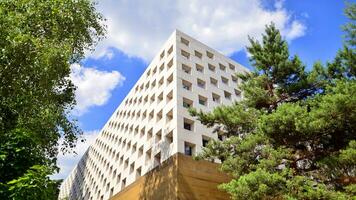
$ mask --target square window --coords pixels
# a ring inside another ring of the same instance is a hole
[[[229,68],[234,71],[235,70],[235,66],[233,64],[229,63]]]
[[[143,154],[143,144],[139,149],[138,153],[138,157],[141,157]]]
[[[236,83],[238,82],[238,78],[236,76],[232,75],[231,76],[232,80],[235,84]]]
[[[161,153],[160,152],[158,153],[154,156],[154,166],[156,166],[160,164],[161,162]]]
[[[181,43],[186,44],[184,45],[189,46],[189,41],[186,39],[182,37],[181,38]]]
[[[162,110],[158,112],[156,118],[157,122],[161,120],[162,118]]]
[[[173,51],[173,45],[172,45],[167,52],[169,56]]]
[[[182,69],[185,73],[190,74],[191,74],[191,67],[188,66],[184,64],[182,64]]]
[[[164,69],[164,64],[163,62],[159,69],[159,70],[161,73]]]
[[[163,99],[163,92],[161,92],[161,94],[157,97],[158,101],[158,103],[162,101]]]
[[[206,51],[207,58],[208,56],[211,60],[212,59],[214,58],[214,54],[208,51]]]
[[[163,85],[164,83],[164,79],[163,76],[160,80],[158,85],[159,87]]]
[[[190,131],[193,131],[194,127],[194,121],[186,118],[184,118],[183,123],[183,128]]]
[[[140,103],[142,103],[142,96],[141,96],[138,101]]]
[[[170,131],[165,137],[166,139],[165,140],[170,144],[174,143],[173,142],[173,131]]]
[[[224,94],[225,98],[231,100],[231,93],[230,93],[226,91],[224,91]]]
[[[202,79],[197,79],[197,85],[201,88],[205,89],[206,84],[205,81],[201,80]]]
[[[198,64],[196,64],[196,71],[203,73],[204,71],[204,67]]]
[[[145,134],[145,128],[142,128],[140,132],[140,137],[142,138]]]
[[[152,110],[149,114],[149,120],[152,120],[154,117],[154,110]]]
[[[155,142],[157,143],[161,141],[162,137],[162,130],[159,130],[156,134],[155,138]]]
[[[173,74],[171,74],[167,79],[167,86],[171,83],[173,82]]]
[[[208,64],[208,67],[210,71],[215,72],[215,68],[216,68],[214,65],[210,64]]]
[[[199,52],[195,50],[194,52],[195,56],[201,59],[202,57],[202,53]]]
[[[147,133],[147,140],[151,139],[153,134],[152,131],[153,133],[152,127]]]
[[[173,98],[173,91],[171,91],[166,95],[166,99],[167,103],[171,101]]]
[[[207,98],[199,95],[198,97],[199,101],[199,104],[202,105],[207,106]]]
[[[115,160],[116,163],[119,159],[120,155],[119,151],[116,155]]]
[[[133,162],[130,166],[130,170],[129,173],[131,174],[134,170],[134,164]]]
[[[241,94],[241,91],[238,89],[233,90],[235,91],[235,95],[238,96],[242,95]]]
[[[210,78],[210,83],[213,85],[217,87],[218,85],[218,81],[216,79],[212,78]]]
[[[191,146],[185,145],[185,155],[187,155],[191,156],[192,154],[192,147]]]
[[[134,144],[132,147],[132,154],[136,152],[137,148],[137,144]]]
[[[195,152],[194,153],[195,149],[195,145],[191,143],[185,142],[184,145],[184,149],[185,155],[192,156]]]
[[[187,59],[191,58],[190,57],[190,54],[187,52],[183,50],[181,50],[181,55]]]
[[[192,86],[193,85],[189,82],[184,80],[182,80],[182,87],[187,90],[190,91]]]
[[[183,107],[187,108],[191,108],[193,103],[193,101],[189,99],[183,97]]]
[[[127,145],[126,151],[127,150],[128,151],[131,147],[131,141],[129,141]]]
[[[155,94],[153,94],[150,99],[150,103],[153,103],[155,99]]]
[[[170,69],[173,65],[173,57],[167,64],[168,69]]]
[[[129,160],[128,157],[125,161],[124,165],[124,169],[126,169],[128,166]]]
[[[124,158],[123,155],[120,159],[119,165],[122,165],[123,163]]]
[[[220,70],[225,71],[226,70],[226,66],[220,63],[219,62],[219,66]]]
[[[212,93],[212,98],[214,102],[219,103],[220,103],[220,96],[214,93]]]
[[[225,77],[222,76],[221,79],[224,84],[228,84],[229,80]]]
[[[160,55],[160,59],[163,59],[165,55],[165,51],[163,51]]]
[[[173,118],[173,109],[169,111],[166,115],[166,122],[170,122]]]

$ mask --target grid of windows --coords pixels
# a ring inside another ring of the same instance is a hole
[[[155,120],[159,122],[166,118],[165,122],[170,123],[174,117],[173,110],[164,110],[165,105],[161,104],[162,110],[155,112],[155,108],[164,100],[170,102],[173,98],[173,91],[166,90],[174,81],[173,71],[168,73],[173,64],[172,52],[175,50],[173,45],[166,51],[162,51],[159,57],[159,63],[146,71],[144,75],[145,79],[139,80],[134,88],[120,106],[109,122],[108,122],[95,142],[87,151],[71,174],[66,180],[61,189],[61,193],[66,193],[70,194],[69,199],[79,199],[87,196],[87,199],[108,198],[126,186],[131,174],[135,174],[135,180],[141,176],[143,171],[148,171],[149,167],[144,164],[150,165],[151,161],[151,149],[161,143],[165,143],[169,146],[173,141],[173,133],[167,134],[168,141],[162,141],[164,127],[156,131],[155,140],[156,145],[147,145],[148,141],[153,138],[153,128],[138,122]],[[143,156],[146,148],[146,163],[140,164],[134,161]],[[152,159],[152,163],[157,161],[157,156]],[[158,93],[152,93],[153,90],[162,91]],[[80,190],[83,185],[87,188],[84,190]],[[167,63],[167,57],[171,58]],[[129,173],[124,173],[127,169]],[[93,192],[89,193],[93,188]],[[84,179],[84,176],[89,178]],[[138,121],[132,119],[139,119]],[[109,181],[111,179],[116,181]]]
[[[236,63],[180,32],[173,36],[155,58],[142,76],[115,112],[102,130],[99,136],[86,152],[70,175],[63,183],[61,187],[60,197],[67,197],[71,199],[107,199],[118,192],[177,152],[193,155],[202,147],[206,146],[211,139],[224,139],[223,137],[207,129],[189,115],[186,109],[198,106],[203,109],[208,110],[222,103],[230,103],[241,98],[241,92],[236,86],[242,82],[235,75],[239,68],[241,72],[248,71],[243,69]],[[189,134],[185,137],[178,138],[178,134]],[[178,109],[185,109],[184,113]],[[203,137],[202,133],[207,133]]]

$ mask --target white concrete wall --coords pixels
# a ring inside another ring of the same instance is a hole
[[[104,126],[95,142],[88,150],[69,176],[62,184],[59,199],[66,197],[73,199],[107,199],[121,190],[126,180],[126,186],[134,182],[136,178],[143,175],[178,151],[184,153],[185,142],[194,146],[195,152],[199,152],[202,146],[202,137],[217,139],[217,134],[213,134],[211,129],[208,129],[190,116],[183,104],[183,97],[192,101],[195,108],[208,111],[218,105],[229,104],[236,100],[240,100],[241,96],[234,94],[237,83],[232,81],[231,75],[247,70],[237,63],[185,34],[179,31],[175,31],[166,42],[141,77]],[[190,131],[183,129],[184,118],[192,120],[194,124],[194,130]],[[203,106],[198,103],[198,94],[207,98],[207,105]],[[188,91],[182,87],[182,81],[191,83],[191,90]],[[218,94],[220,98],[220,103],[213,102],[212,93]],[[182,64],[191,67],[189,75],[182,70]],[[198,87],[197,78],[205,81],[205,88]],[[209,83],[211,77],[219,81],[217,87]],[[190,54],[189,60],[181,55],[181,49]],[[196,70],[196,63],[204,67],[203,73]],[[208,70],[208,64],[215,65],[215,72]],[[231,93],[231,99],[225,99],[224,91]],[[221,76],[228,78],[228,84],[222,83]],[[190,42],[188,46],[181,42],[181,37]],[[206,55],[207,50],[215,56],[211,59]],[[196,57],[194,51],[198,51],[202,54],[201,58]],[[219,64],[226,66],[225,72],[219,68]],[[159,154],[161,159],[157,162],[155,156]],[[168,120],[167,113],[171,113],[172,119]],[[230,70],[229,64],[235,68]],[[161,94],[164,99],[159,100]],[[152,112],[154,117],[149,117]],[[161,86],[160,80],[164,80]],[[139,168],[141,173],[137,174]],[[161,120],[158,114],[162,115]],[[167,79],[171,79],[170,84]]]
[[[202,138],[218,139],[217,133],[212,133],[214,129],[209,129],[190,116],[186,108],[183,107],[183,98],[185,98],[193,101],[193,107],[199,110],[210,111],[215,107],[221,105],[227,105],[231,104],[235,101],[241,100],[241,95],[236,95],[235,90],[240,80],[233,81],[232,77],[237,73],[247,72],[248,70],[239,64],[191,37],[177,30],[177,65],[178,83],[177,87],[178,95],[178,114],[177,118],[178,141],[178,151],[184,153],[184,143],[187,142],[195,146],[195,152],[199,152],[202,147]],[[189,119],[194,121],[194,130],[192,131],[185,130],[183,127],[183,122],[184,118]],[[191,91],[188,91],[182,87],[183,80],[192,83]],[[207,104],[206,106],[199,104],[199,95],[207,98]],[[214,102],[212,96],[213,93],[220,96],[220,103]],[[197,85],[197,80],[199,79],[205,82],[205,87],[203,88]],[[182,69],[182,65],[188,66],[191,68],[191,72],[187,73]],[[189,59],[181,55],[181,49],[190,54]],[[204,68],[202,72],[196,70],[196,63]],[[228,92],[232,95],[230,99],[225,98],[224,91]],[[182,37],[189,41],[189,46],[181,42]],[[210,78],[217,80],[217,86],[210,83]],[[215,71],[212,71],[208,68],[209,64],[215,66]],[[207,51],[213,54],[213,58],[209,58],[206,54]],[[227,84],[222,82],[222,77],[226,78],[229,82]],[[202,55],[201,58],[195,55],[195,51],[199,52]],[[220,65],[225,66],[225,70],[220,69]]]

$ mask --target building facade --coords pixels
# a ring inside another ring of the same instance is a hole
[[[234,74],[239,73],[246,73],[247,69],[216,51],[182,32],[175,30],[143,74],[104,126],[96,140],[88,149],[71,173],[63,182],[60,189],[59,199],[108,199],[139,178],[156,167],[176,153],[182,153],[186,155],[196,154],[211,139],[222,139],[219,135],[198,122],[188,112],[188,107],[193,107],[199,110],[210,111],[215,107],[221,105],[228,105],[241,99],[241,92],[236,88],[240,81]]]

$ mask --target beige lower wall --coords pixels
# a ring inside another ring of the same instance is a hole
[[[226,193],[222,191],[217,189],[217,186],[222,183],[230,181],[230,178],[225,174],[221,173],[218,169],[219,165],[215,163],[213,163],[206,161],[197,161],[192,159],[192,157],[183,155],[184,154],[178,154],[178,194],[179,200],[183,200],[184,199],[188,200],[213,199],[219,199],[223,200],[225,199],[229,199],[229,197]]]
[[[213,199],[226,200],[230,198],[226,193],[217,189],[217,187],[220,183],[227,182],[231,179],[227,175],[218,171],[218,164],[213,163],[206,161],[196,161],[192,159],[192,157],[179,153],[174,155],[166,161],[160,166],[143,176],[111,198],[111,200],[158,200],[162,199],[167,200],[188,200]]]

